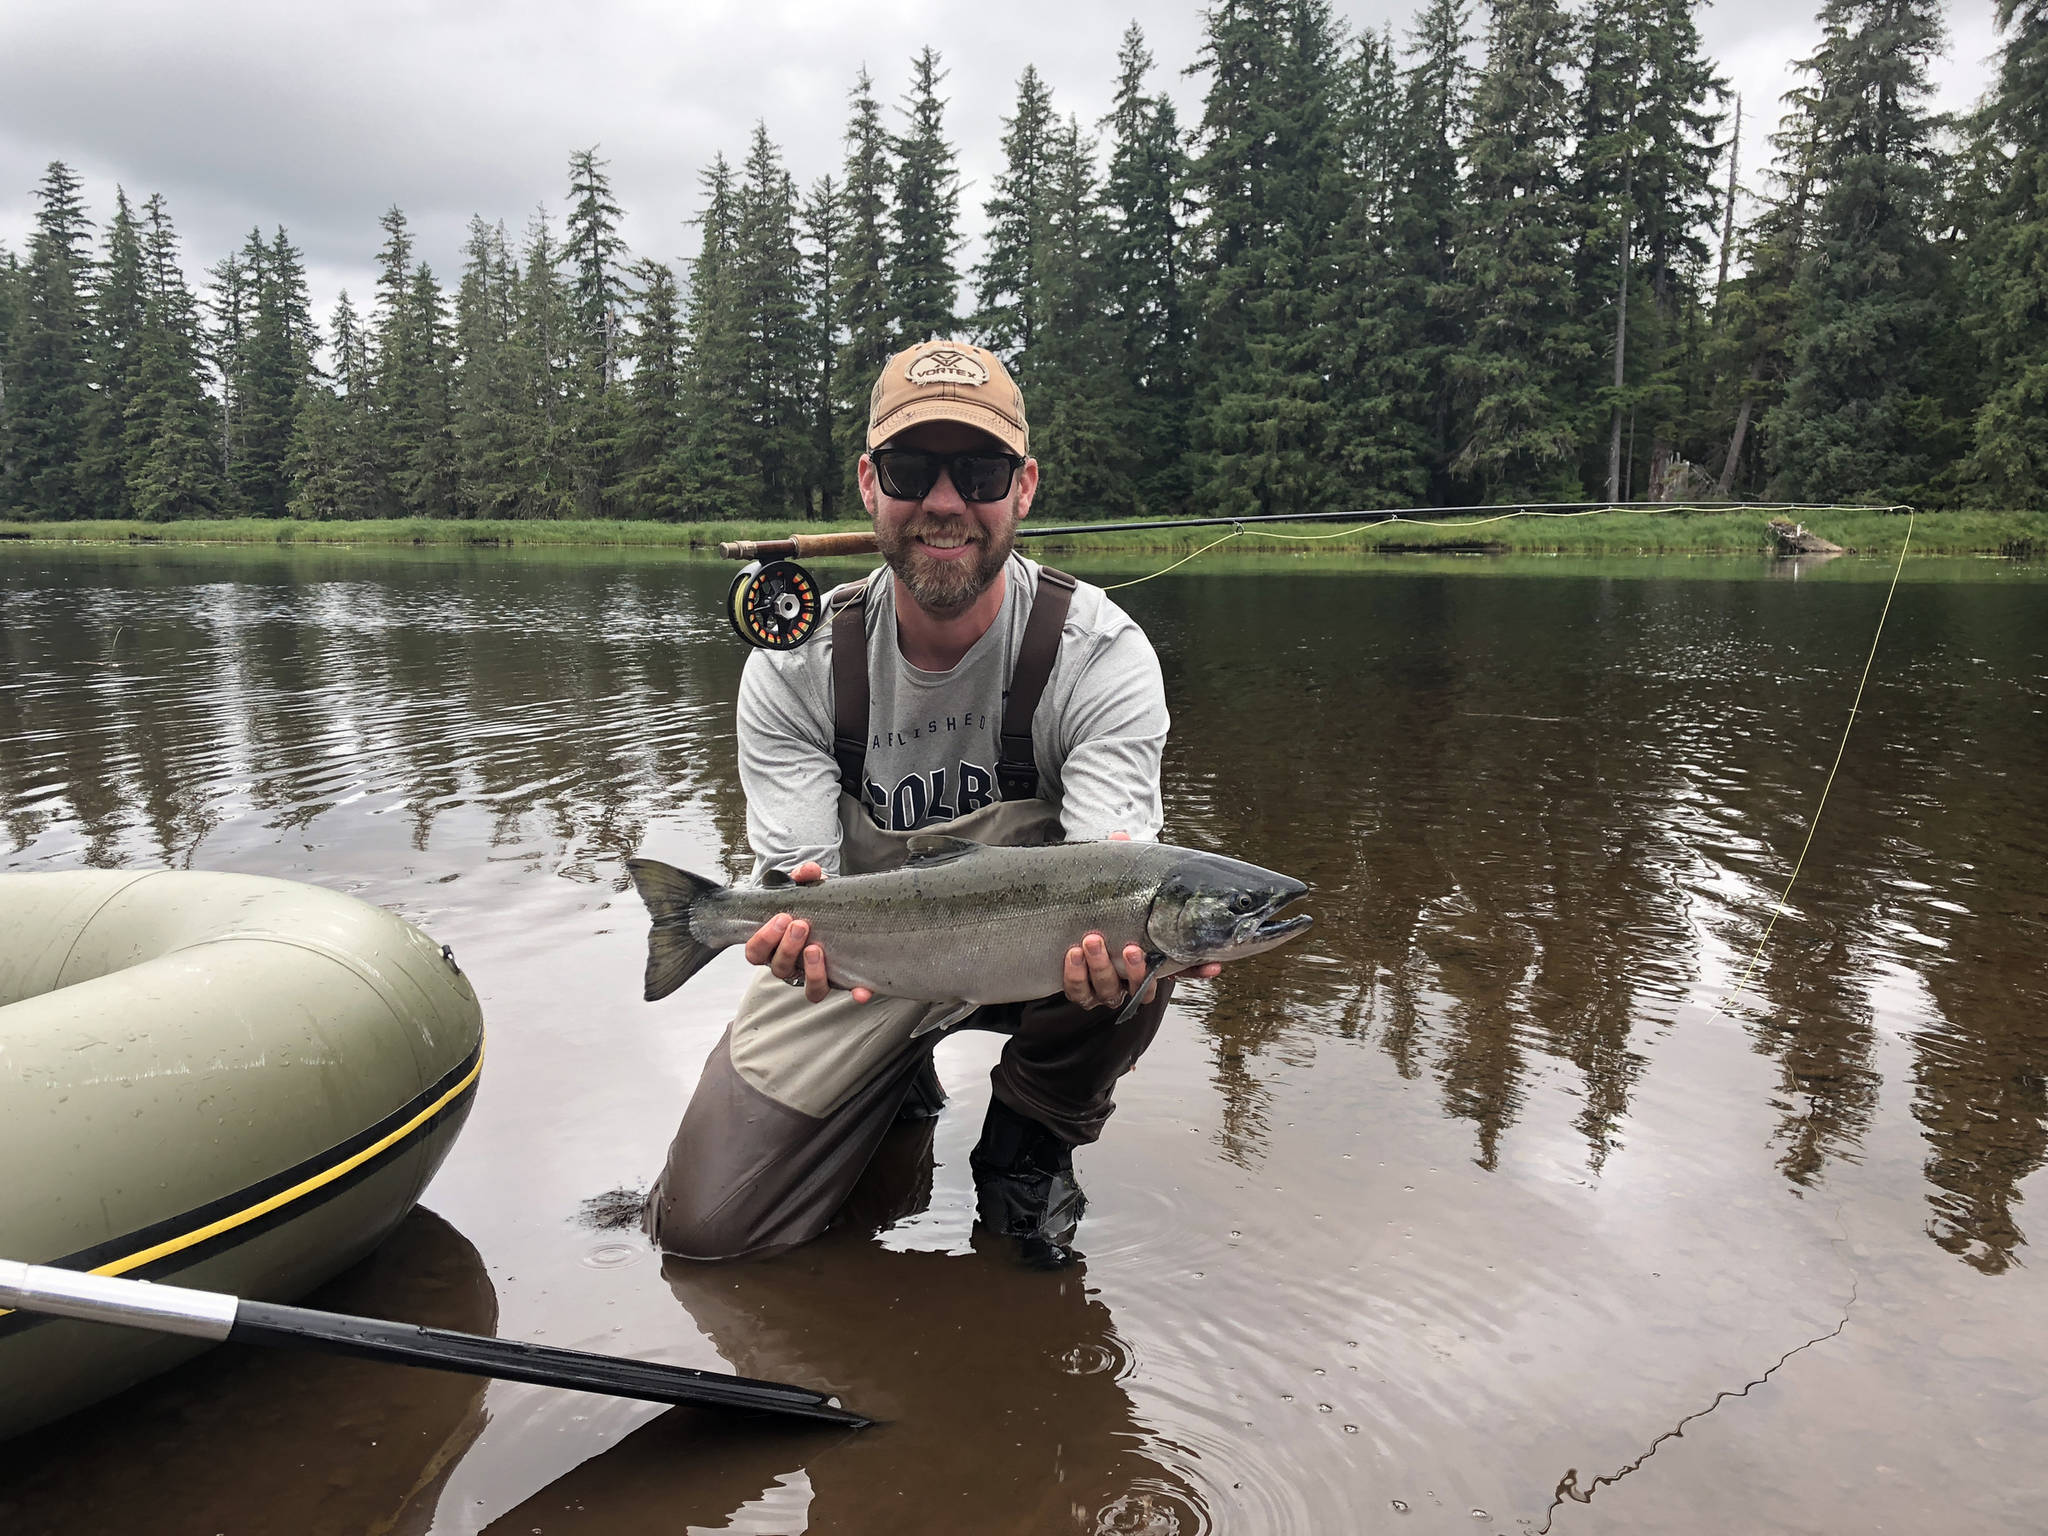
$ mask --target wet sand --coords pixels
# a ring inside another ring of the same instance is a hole
[[[1744,992],[1726,1004],[1787,873],[1840,731],[1884,588],[1826,572],[1784,581],[1760,565],[1460,575],[1408,570],[1175,573],[1122,595],[1161,649],[1173,711],[1168,836],[1247,856],[1310,881],[1318,927],[1301,943],[1183,992],[1080,1171],[1091,1201],[1077,1269],[1035,1275],[976,1245],[967,1168],[996,1042],[970,1034],[941,1048],[947,1114],[896,1134],[839,1231],[794,1253],[732,1266],[664,1266],[636,1234],[591,1226],[586,1201],[648,1180],[745,976],[733,954],[658,1006],[636,998],[645,924],[618,862],[634,850],[707,871],[744,866],[729,707],[743,657],[718,615],[728,571],[715,565],[512,554],[0,549],[0,869],[184,863],[316,880],[394,908],[453,946],[484,1000],[492,1050],[472,1122],[429,1195],[436,1252],[396,1244],[339,1286],[368,1309],[459,1326],[804,1382],[888,1421],[859,1435],[730,1423],[573,1394],[229,1350],[0,1452],[0,1529],[160,1531],[2036,1531],[2043,1503],[2048,1323],[2027,1217],[2048,1143],[2048,582],[2024,570],[1919,575],[1900,589],[1864,713],[1790,907]]]

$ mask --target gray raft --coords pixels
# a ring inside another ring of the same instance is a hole
[[[481,1067],[484,1031],[475,994],[446,951],[409,923],[357,900],[311,886],[252,876],[163,871],[0,874],[0,1204],[0,1253],[13,1260],[185,1285],[271,1301],[293,1301],[370,1251],[412,1209],[468,1113]],[[16,1312],[0,1312],[0,1438],[51,1420],[175,1364],[206,1347],[203,1341]]]

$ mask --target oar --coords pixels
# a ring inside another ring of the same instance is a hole
[[[830,1397],[798,1387],[681,1367],[237,1298],[226,1294],[0,1260],[0,1307],[224,1341],[294,1347],[480,1376],[583,1390],[648,1401],[747,1410],[860,1428],[872,1421],[839,1407]]]

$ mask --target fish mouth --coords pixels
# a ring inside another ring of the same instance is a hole
[[[1299,914],[1288,918],[1274,918],[1261,922],[1253,932],[1253,942],[1269,945],[1279,944],[1313,926],[1314,918],[1309,914]]]

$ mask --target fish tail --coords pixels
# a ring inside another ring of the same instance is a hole
[[[649,1003],[669,995],[718,954],[720,946],[706,945],[695,938],[691,929],[692,908],[700,898],[726,888],[717,882],[651,859],[627,859],[627,868],[652,918],[643,996]]]

